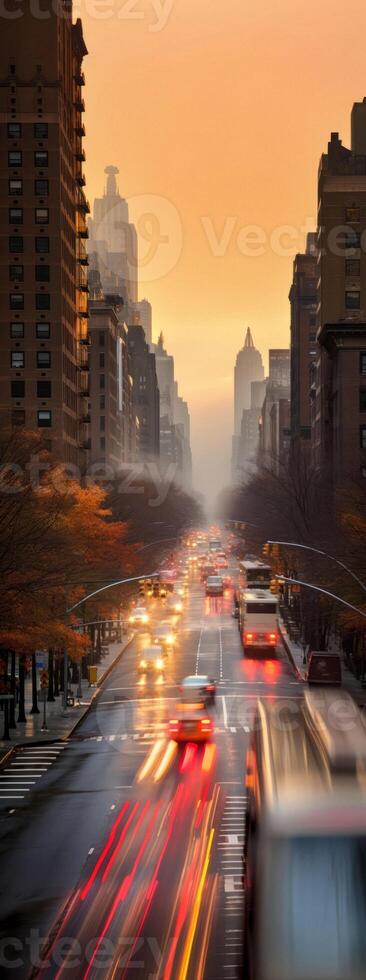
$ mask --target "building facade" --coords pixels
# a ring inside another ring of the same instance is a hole
[[[188,489],[191,488],[192,478],[192,458],[190,442],[190,418],[187,402],[179,396],[178,384],[175,378],[174,356],[168,354],[164,346],[164,339],[161,333],[157,344],[150,345],[152,351],[154,352],[160,397],[160,459],[162,471],[167,471],[172,465],[175,470],[175,477],[179,483]]]
[[[59,459],[83,470],[87,463],[89,446],[88,409],[88,299],[86,239],[86,216],[89,209],[84,193],[83,161],[84,113],[82,62],[87,53],[80,20],[72,24],[72,2],[63,3],[62,15],[50,0],[44,6],[46,16],[36,19],[29,5],[23,5],[19,16],[19,6],[10,0],[7,8],[17,10],[16,19],[2,18],[0,41],[0,319],[0,417],[2,426],[18,425],[42,432],[46,448]]]
[[[365,252],[366,230],[366,100],[353,106],[351,125],[352,133],[351,150],[344,147],[337,133],[332,133],[327,152],[321,157],[318,179],[318,275],[317,346],[316,369],[313,388],[312,438],[313,456],[316,467],[337,484],[366,478],[366,256]]]
[[[236,359],[234,374],[234,431],[232,447],[232,478],[236,481],[242,474],[242,465],[240,453],[240,443],[242,432],[242,424],[243,412],[251,409],[251,383],[257,381],[264,381],[264,371],[261,353],[255,348],[250,328],[248,328],[246,334],[243,348],[239,352]]]
[[[312,368],[316,355],[317,266],[316,255],[316,240],[314,234],[308,234],[306,253],[296,255],[293,268],[293,279],[289,295],[291,312],[291,447],[293,454],[303,447],[310,448],[311,432],[311,400]]]
[[[152,308],[150,302],[145,298],[133,304],[133,311],[135,315],[135,322],[140,323],[143,327],[146,339],[149,345],[152,343]]]
[[[117,289],[123,298],[126,321],[133,322],[134,305],[138,297],[138,246],[135,226],[130,222],[128,202],[120,195],[117,184],[118,167],[108,165],[105,169],[106,178],[106,186],[103,196],[94,200],[93,217],[89,222],[89,233],[90,237],[89,250],[92,263],[96,264],[100,274],[104,292],[109,293]]]
[[[128,325],[127,342],[130,370],[132,381],[132,397],[133,411],[138,423],[138,456],[141,461],[157,460],[160,456],[160,399],[154,353],[151,352],[145,338],[144,331],[142,325]]]

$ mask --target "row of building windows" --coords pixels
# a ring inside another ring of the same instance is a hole
[[[39,410],[37,413],[37,424],[40,428],[52,426],[52,412],[49,410]],[[20,409],[12,411],[12,424],[15,426],[25,426],[25,411]]]
[[[36,264],[34,268],[35,280],[37,282],[49,282],[50,278],[50,267],[48,264],[40,265]],[[9,278],[11,282],[24,282],[24,264],[14,264],[9,266]]]
[[[50,310],[51,298],[49,293],[37,293],[35,296],[35,307],[37,311],[46,310]],[[24,293],[11,293],[9,297],[9,302],[10,310],[14,311],[19,310],[24,310]]]
[[[25,352],[16,350],[17,351],[11,351],[10,356],[10,363],[12,368],[17,369],[25,369]],[[36,351],[36,364],[37,368],[51,368],[51,352],[47,351]]]
[[[37,322],[35,326],[35,333],[37,338],[44,339],[49,339],[51,334],[51,328],[50,323],[45,321],[46,322]],[[10,337],[13,339],[24,339],[24,322],[17,321],[10,323]]]
[[[12,168],[22,167],[23,163],[23,150],[8,150],[8,166]],[[34,166],[38,168],[48,167],[48,150],[35,150],[33,156],[34,162]]]
[[[14,235],[9,237],[9,252],[13,254],[20,254],[24,252],[24,240],[23,236]],[[49,252],[50,244],[50,240],[48,236],[35,236],[34,241],[34,245],[36,253],[45,253]]]
[[[47,178],[36,178],[34,181],[34,192],[36,196],[47,196],[49,193],[49,182]],[[23,194],[23,178],[11,178],[8,183],[9,195],[20,196]]]
[[[36,390],[38,398],[49,398],[52,394],[52,382],[47,380],[36,381]],[[25,398],[25,380],[15,380],[11,382],[11,398]]]
[[[34,219],[36,224],[49,224],[49,208],[38,207],[34,209]],[[9,223],[16,225],[23,224],[23,208],[19,207],[10,207],[9,210]]]
[[[34,138],[39,139],[48,139],[48,123],[44,122],[37,122],[33,124],[33,132]],[[18,122],[9,122],[7,128],[8,138],[13,139],[17,139],[21,138],[22,134],[22,124]]]

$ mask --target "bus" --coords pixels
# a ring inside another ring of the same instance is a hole
[[[303,702],[259,699],[247,757],[246,774],[247,798],[244,852],[245,908],[244,915],[244,976],[250,980],[358,980],[365,976],[366,863],[366,733],[360,710],[347,692],[329,690],[306,694]]]
[[[258,560],[245,560],[239,562],[239,586],[243,589],[270,589],[271,583],[273,576],[272,571],[270,566]]]
[[[279,606],[277,597],[267,590],[260,590],[248,589],[239,591],[239,627],[244,653],[253,650],[274,650],[278,644],[279,636],[278,620],[279,616]]]
[[[209,552],[211,553],[220,552],[222,549],[222,542],[220,538],[211,538],[209,542]]]

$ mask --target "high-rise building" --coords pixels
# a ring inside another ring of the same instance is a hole
[[[314,380],[314,408],[312,416],[312,441],[315,465],[337,484],[349,479],[358,480],[366,477],[366,255],[363,245],[366,235],[366,100],[353,106],[351,150],[344,147],[337,133],[332,133],[327,152],[320,160],[318,183],[318,319],[316,372]]]
[[[86,52],[80,19],[72,24],[72,2],[65,2],[62,7],[48,0],[43,5],[42,17],[36,17],[31,5],[8,0],[8,16],[2,17],[0,40],[0,143],[1,149],[0,210],[0,417],[2,425],[25,425],[28,429],[44,431],[45,445],[59,459],[85,468],[89,445],[88,422],[88,339],[87,332],[88,300],[86,238],[86,215],[89,209],[84,193],[83,160],[84,112],[82,63]]]
[[[312,380],[312,367],[316,354],[316,330],[317,284],[316,235],[312,233],[307,236],[306,252],[295,256],[293,268],[293,279],[289,295],[291,307],[291,444],[293,453],[297,452],[304,445],[310,448],[311,428],[311,409],[310,392]]]
[[[107,176],[105,192],[101,198],[95,198],[92,217],[89,222],[89,230],[90,238],[89,249],[91,264],[97,262],[104,291],[109,293],[116,287],[124,299],[125,317],[132,323],[134,305],[138,297],[138,246],[136,229],[129,219],[129,209],[127,200],[121,197],[117,185],[116,175],[120,172],[116,166],[108,166],[104,169]]]
[[[133,410],[138,422],[138,453],[141,460],[147,461],[160,458],[160,423],[159,392],[155,360],[155,355],[150,350],[145,338],[144,331],[141,325],[132,324],[128,326],[127,344],[128,348],[130,371],[132,379],[132,396]]]
[[[150,345],[152,342],[152,308],[150,302],[145,298],[133,304],[133,311],[135,315],[135,322],[139,323],[143,326],[146,340]]]
[[[262,381],[252,382],[251,387],[251,407],[248,409],[244,409],[242,416],[241,431],[238,444],[238,464],[236,476],[237,479],[244,479],[246,474],[251,471],[248,467],[248,463],[255,463],[259,445],[259,424],[263,402],[265,397],[266,389],[266,380]]]
[[[251,409],[251,383],[255,381],[262,381],[264,377],[264,371],[262,357],[259,351],[255,348],[250,328],[247,328],[244,345],[237,355],[234,374],[234,432],[232,450],[232,476],[234,480],[242,475],[242,469],[240,455],[240,442],[242,430],[242,422],[243,412]]]
[[[286,349],[269,349],[269,381],[280,386],[290,386],[290,351],[287,347]]]
[[[172,463],[175,467],[176,479],[184,486],[190,489],[192,480],[192,457],[190,443],[190,417],[187,403],[179,396],[177,383],[175,379],[174,357],[168,354],[164,346],[164,339],[161,333],[157,344],[151,344],[151,349],[155,355],[156,367],[160,396],[160,457],[162,469],[167,469]]]

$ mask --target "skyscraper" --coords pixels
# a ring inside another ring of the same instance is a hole
[[[262,381],[265,377],[261,353],[255,348],[250,328],[248,327],[246,333],[244,345],[237,355],[234,374],[234,432],[232,452],[232,475],[235,480],[240,469],[239,448],[242,426],[243,411],[251,408],[251,383],[255,381]]]
[[[293,453],[297,452],[302,444],[310,448],[311,426],[311,400],[310,396],[312,367],[316,354],[316,320],[317,298],[317,266],[315,234],[308,234],[305,254],[296,255],[293,268],[293,279],[289,295],[291,307],[291,444]]]
[[[178,384],[175,378],[174,356],[168,354],[164,346],[164,339],[161,333],[157,344],[152,344],[151,348],[155,355],[157,375],[160,395],[160,456],[162,467],[167,469],[171,463],[176,467],[176,479],[185,487],[190,488],[192,477],[192,459],[190,443],[190,417],[187,403],[178,394]]]
[[[336,484],[348,479],[360,480],[366,479],[366,257],[363,245],[366,233],[366,100],[353,106],[352,119],[352,142],[350,150],[344,147],[337,133],[332,133],[327,152],[320,160],[318,184],[318,294],[316,371],[313,388],[312,441],[315,465]]]
[[[149,345],[152,343],[152,308],[150,302],[145,298],[133,304],[133,310],[137,323],[140,323],[143,327],[146,339]]]
[[[49,0],[43,6],[42,17],[36,17],[30,4],[13,4],[17,16],[2,16],[0,39],[0,129],[1,141],[0,278],[0,408],[1,424],[25,425],[30,430],[44,430],[46,447],[59,459],[84,467],[89,443],[87,391],[88,387],[88,348],[87,325],[88,310],[87,259],[84,240],[87,236],[86,215],[89,209],[84,193],[83,159],[84,113],[82,61],[87,52],[80,19],[72,24],[72,2],[64,3],[62,9]]]
[[[128,201],[120,196],[116,178],[119,171],[116,166],[106,166],[105,171],[107,177],[105,190],[103,196],[94,200],[93,217],[89,222],[89,233],[90,237],[89,250],[92,265],[92,256],[96,256],[104,292],[110,292],[116,287],[123,297],[126,317],[131,320],[133,312],[133,306],[138,300],[138,250],[136,229],[129,219]]]
[[[144,331],[141,325],[128,325],[127,344],[128,348],[130,369],[132,378],[132,396],[133,410],[138,422],[139,458],[146,461],[158,459],[160,454],[159,397],[159,392],[154,353],[150,352],[149,347],[145,339]]]

